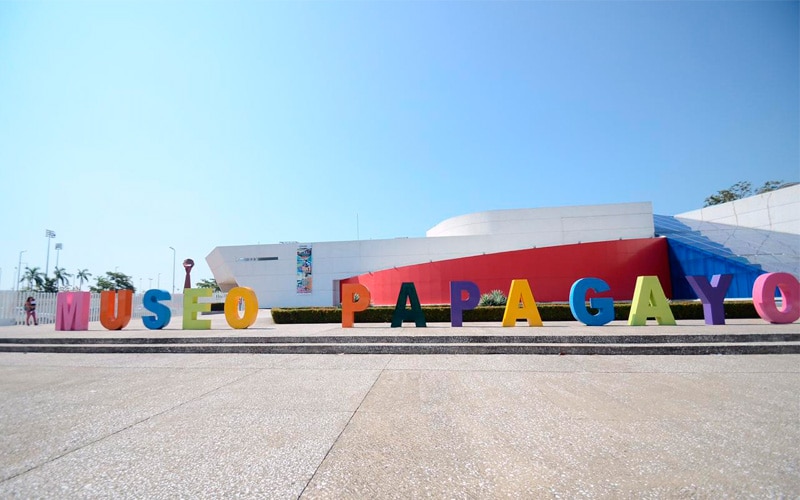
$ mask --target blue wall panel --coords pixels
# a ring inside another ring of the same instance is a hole
[[[693,247],[667,237],[668,243],[668,253],[672,286],[672,299],[697,299],[697,295],[693,291],[685,277],[691,275],[702,275],[710,279],[714,274],[733,274],[733,280],[725,298],[752,298],[752,288],[756,278],[765,272],[758,266],[745,264],[702,250]]]

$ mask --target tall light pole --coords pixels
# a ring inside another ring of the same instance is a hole
[[[169,248],[172,250],[173,254],[173,263],[172,284],[172,292],[174,295],[175,291],[175,272],[176,258],[176,254],[175,247],[174,249],[171,245]]]
[[[56,243],[54,248],[57,252],[56,263],[55,268],[58,268],[58,264],[59,260],[60,252],[63,248],[63,247],[62,243]]]
[[[47,254],[46,265],[45,278],[49,277],[48,276],[49,266],[49,260],[50,240],[54,238],[55,238],[56,235],[54,231],[47,229],[46,232],[46,237],[48,242],[47,245]]]
[[[26,250],[24,250],[19,252],[19,261],[17,269],[16,290],[19,291],[19,284],[21,280],[21,262],[22,254],[26,252]]]
[[[163,273],[158,273],[157,280],[157,289],[160,289],[160,275]]]

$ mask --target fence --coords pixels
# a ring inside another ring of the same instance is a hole
[[[20,325],[25,323],[24,303],[28,297],[33,297],[37,303],[36,311],[39,324],[54,324],[56,316],[56,293],[47,293],[24,291],[0,291],[0,326]],[[173,318],[180,317],[183,312],[183,294],[171,294],[171,300],[164,302],[171,310]],[[144,315],[152,315],[142,305],[143,294],[138,293],[133,295],[132,314],[132,319],[139,319]],[[100,294],[92,292],[90,303],[90,321],[99,321],[100,299]],[[200,302],[220,302],[224,301],[226,294],[222,293],[214,293],[211,298],[201,298]]]

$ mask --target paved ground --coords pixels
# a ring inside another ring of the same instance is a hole
[[[479,498],[643,498],[800,497],[800,355],[700,356],[354,355],[150,354],[4,354],[0,354],[0,497],[103,497],[414,498],[418,497]],[[335,325],[277,326],[262,317],[249,335],[388,333],[388,325],[359,326],[344,332]],[[679,322],[681,332],[800,332],[800,325],[771,325],[758,321],[743,321],[723,327],[709,327],[697,322]],[[0,328],[1,337],[66,336],[49,326]],[[585,333],[587,328],[574,323],[546,324],[544,332]],[[500,334],[496,325],[472,325],[462,333]],[[159,335],[133,323],[130,328],[110,335]],[[218,316],[209,335],[234,334]],[[606,326],[608,333],[630,333],[631,326]],[[666,327],[647,326],[635,330],[663,334]],[[436,324],[425,332],[460,333]],[[90,332],[68,334],[97,336],[102,329],[94,323]],[[181,333],[176,323],[168,333],[197,336],[199,332]]]

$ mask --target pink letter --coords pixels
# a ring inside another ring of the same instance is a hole
[[[800,282],[792,275],[788,273],[767,273],[759,276],[755,281],[753,288],[753,301],[757,312],[762,319],[771,323],[780,324],[792,323],[800,318]],[[778,310],[775,300],[774,292],[776,288],[780,291],[783,301],[782,307]]]
[[[60,292],[57,296],[57,309],[55,330],[60,331],[83,331],[88,330],[89,324],[90,292]]]

